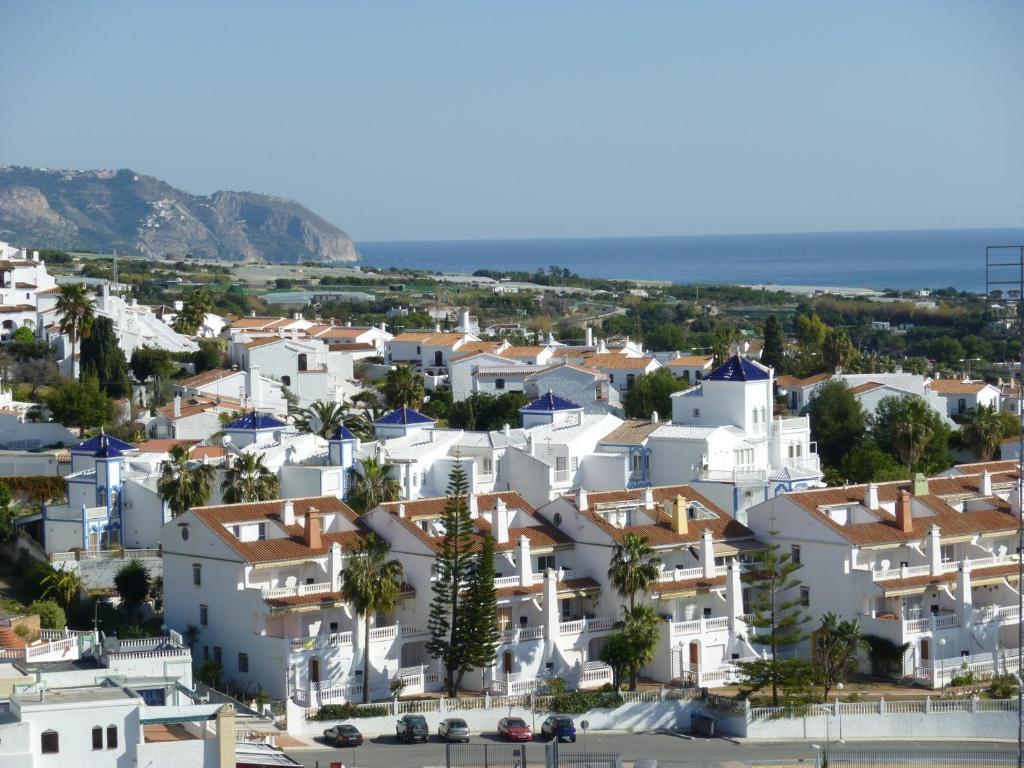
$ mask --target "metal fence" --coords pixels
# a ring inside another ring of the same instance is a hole
[[[1017,753],[1014,747],[980,743],[969,748],[958,747],[920,746],[903,745],[881,748],[868,748],[853,746],[831,746],[820,753],[817,764],[821,768],[899,768],[933,766],[945,768],[998,768],[1017,765]]]

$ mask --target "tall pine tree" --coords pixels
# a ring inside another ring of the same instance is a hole
[[[470,576],[467,592],[464,602],[467,649],[465,662],[468,668],[485,669],[493,664],[496,656],[496,645],[500,638],[497,620],[497,605],[494,562],[494,539],[487,533],[483,538],[475,566]]]
[[[770,315],[766,320],[764,326],[764,341],[761,362],[774,368],[776,375],[783,373],[784,359],[784,339],[782,326],[778,318],[774,315]]]
[[[465,625],[466,613],[462,600],[474,567],[472,527],[467,503],[468,481],[460,462],[456,462],[451,474],[447,492],[448,496],[442,518],[444,529],[440,551],[436,558],[436,577],[432,585],[434,595],[431,605],[428,626],[431,637],[426,646],[431,656],[441,662],[445,670],[445,682],[449,698],[457,696],[457,690],[467,666],[467,629]]]
[[[131,392],[128,380],[128,365],[123,353],[118,345],[118,340],[111,319],[99,315],[93,322],[91,333],[82,339],[80,347],[80,360],[82,376],[95,375],[99,382],[100,387],[105,393],[114,398],[126,397]]]

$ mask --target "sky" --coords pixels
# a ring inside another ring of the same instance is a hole
[[[455,2],[264,2],[260,0],[99,2],[4,0],[0,4],[4,49],[0,73],[0,164],[56,168],[131,168],[201,195],[224,189],[264,192],[298,200],[360,240],[541,238],[1024,226],[1024,2],[946,0],[783,0]]]

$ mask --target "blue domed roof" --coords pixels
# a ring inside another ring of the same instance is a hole
[[[435,420],[413,409],[404,406],[382,416],[373,423],[376,425],[398,425],[419,424],[434,423]]]
[[[547,412],[578,409],[581,407],[573,402],[555,395],[549,391],[548,393],[537,398],[530,403],[520,409],[521,412]]]
[[[288,426],[287,423],[273,416],[253,411],[229,423],[225,427],[226,430],[250,430],[277,429]]]
[[[118,455],[127,451],[137,451],[136,446],[112,436],[100,433],[101,434],[84,441],[75,446],[71,449],[71,453],[94,455],[99,451],[103,440],[106,440],[108,446],[120,452]]]
[[[350,440],[354,440],[356,439],[352,432],[342,423],[333,433],[329,439],[339,441]]]
[[[769,377],[769,372],[759,365],[737,355],[733,357],[706,376],[704,380],[719,381],[767,381]]]
[[[103,459],[123,457],[123,452],[115,446],[111,444],[110,439],[106,434],[100,434],[100,446],[94,454],[94,457]]]

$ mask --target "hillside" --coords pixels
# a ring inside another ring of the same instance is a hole
[[[358,260],[356,248],[346,233],[296,202],[255,193],[222,191],[208,196],[191,195],[155,178],[126,170],[72,171],[0,166],[0,239],[23,247],[132,253],[148,255],[183,255],[239,261],[296,262],[309,261],[342,262]]]

